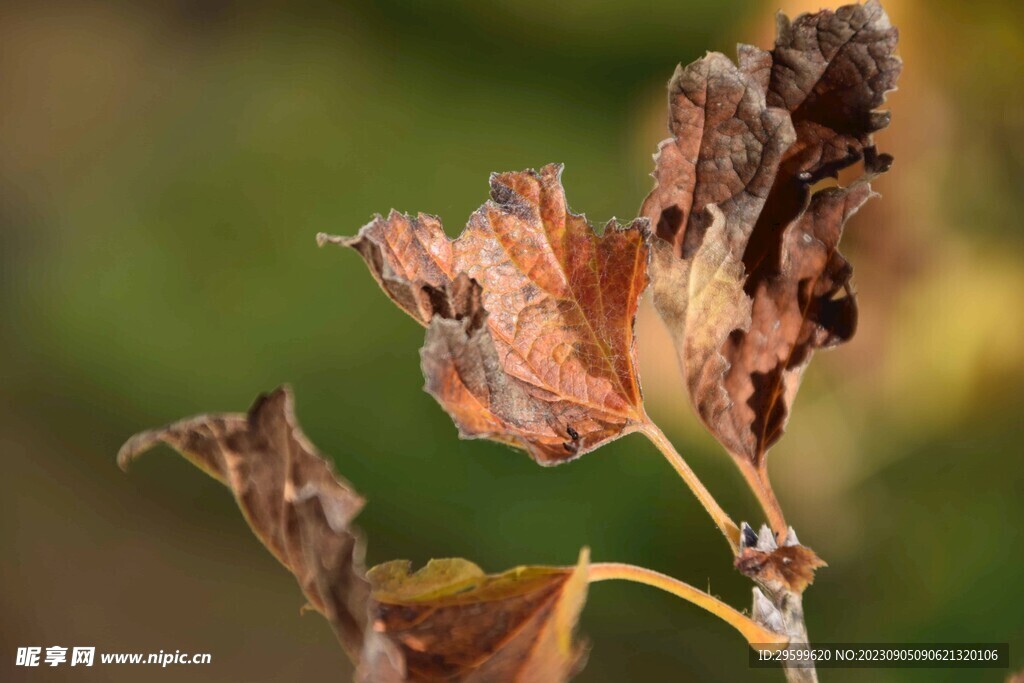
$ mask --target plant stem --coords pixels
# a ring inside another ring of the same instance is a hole
[[[589,566],[589,583],[610,580],[624,580],[646,585],[660,589],[690,602],[712,613],[739,631],[750,644],[785,646],[789,642],[785,636],[775,633],[761,626],[740,612],[709,594],[670,576],[642,567],[620,563],[597,563]]]
[[[661,452],[688,486],[711,517],[730,545],[734,555],[738,553],[739,549],[740,530],[728,514],[724,511],[659,427],[648,419],[640,429]]]

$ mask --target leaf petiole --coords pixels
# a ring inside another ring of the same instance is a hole
[[[732,607],[711,595],[675,578],[647,568],[621,563],[596,563],[589,566],[589,583],[610,580],[623,580],[646,585],[665,591],[690,602],[704,609],[718,617],[741,633],[750,644],[784,646],[788,644],[788,637],[768,630]]]
[[[775,533],[780,542],[785,537],[788,526],[786,522],[780,505],[775,495],[764,464],[760,467],[755,466],[745,459],[735,458],[740,470],[757,499],[766,515],[770,526]]]
[[[739,552],[740,532],[738,527],[728,514],[724,511],[659,427],[649,420],[642,424],[640,431],[648,437],[661,452],[688,486],[711,517],[730,545],[734,555]]]

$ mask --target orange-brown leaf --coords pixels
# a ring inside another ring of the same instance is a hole
[[[524,448],[542,465],[568,461],[636,428],[644,415],[635,357],[633,326],[639,299],[647,284],[648,245],[645,222],[640,220],[621,228],[612,221],[599,237],[583,217],[569,211],[560,180],[561,166],[552,164],[537,171],[494,174],[491,178],[491,200],[473,214],[460,237],[449,241],[436,218],[421,214],[414,218],[393,212],[386,218],[378,216],[353,238],[318,238],[357,249],[388,296],[429,330],[421,356],[427,389],[452,416],[464,437],[487,437]]]
[[[328,617],[347,652],[357,658],[363,647],[363,635],[366,627],[369,586],[364,577],[362,540],[350,523],[363,507],[364,500],[338,475],[303,434],[295,418],[291,391],[285,387],[258,398],[247,414],[214,414],[198,416],[132,436],[118,452],[118,462],[123,467],[159,442],[169,444],[202,469],[230,488],[254,533],[295,576],[311,605]]]
[[[405,681],[423,683],[439,681],[474,683],[514,681],[554,683],[564,682],[581,669],[587,648],[574,640],[573,632],[586,597],[588,578],[588,552],[582,551],[577,568],[522,567],[490,576],[466,560],[434,560],[411,575],[409,562],[395,561],[373,568],[368,575],[373,586],[371,630],[382,640],[371,645],[372,649],[364,658],[360,671],[362,681]]]

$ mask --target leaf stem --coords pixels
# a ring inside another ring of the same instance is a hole
[[[659,427],[648,419],[641,427],[640,431],[645,434],[660,451],[688,486],[711,517],[730,545],[734,555],[739,552],[740,530],[728,514],[724,511]]]
[[[769,525],[779,540],[785,538],[788,526],[786,522],[780,505],[775,495],[766,470],[762,467],[757,467],[745,460],[740,460],[740,469],[766,515]]]
[[[711,595],[675,578],[647,568],[621,563],[596,563],[589,566],[589,582],[594,583],[607,580],[623,580],[646,585],[665,591],[694,604],[717,616],[741,633],[750,644],[786,646],[788,642],[787,637],[768,630],[732,607]]]

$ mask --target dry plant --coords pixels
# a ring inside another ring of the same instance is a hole
[[[351,524],[365,502],[301,434],[287,387],[260,397],[247,414],[202,415],[134,436],[118,454],[122,467],[158,442],[166,442],[231,489],[254,532],[297,579],[311,607],[326,615],[363,681],[566,681],[582,668],[587,647],[573,634],[590,584],[614,578],[652,585],[700,606],[734,627],[751,644],[779,649],[808,643],[801,597],[824,562],[789,527],[769,481],[766,453],[781,437],[803,374],[815,350],[849,341],[858,325],[851,266],[837,250],[845,223],[873,194],[869,182],[892,163],[873,146],[872,133],[888,125],[889,113],[877,111],[902,68],[894,52],[898,34],[876,1],[789,19],[781,14],[772,51],[741,44],[737,63],[716,52],[676,71],[669,84],[669,138],[658,147],[654,187],[636,219],[623,227],[611,221],[599,234],[566,204],[560,166],[491,175],[489,200],[473,214],[458,239],[448,239],[438,218],[422,214],[377,216],[354,237],[318,236],[318,242],[357,250],[386,294],[427,330],[420,354],[426,389],[450,415],[464,438],[489,438],[524,450],[540,465],[564,464],[626,434],[640,432],[654,443],[700,501],[728,543],[734,567],[755,582],[749,616],[696,588],[647,568],[611,562],[592,563],[585,547],[572,567],[521,567],[491,576],[466,559],[434,560],[414,573],[408,562],[396,561],[364,570],[362,537]],[[645,410],[637,369],[634,323],[640,298],[647,288],[674,341],[687,391],[698,416],[738,465],[769,522],[758,530],[732,520]],[[788,681],[816,681],[814,668],[785,668]],[[821,182],[859,164],[859,177],[843,185]]]

